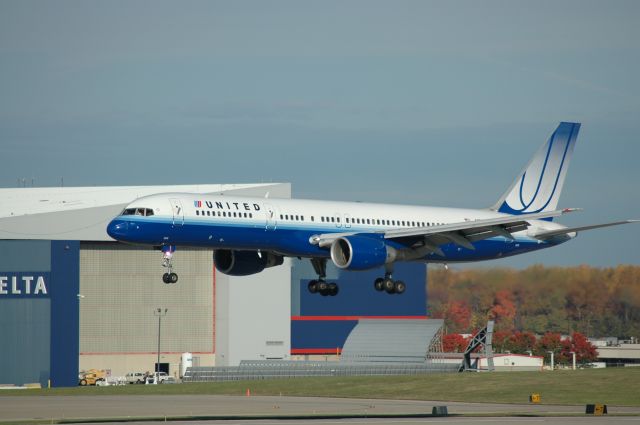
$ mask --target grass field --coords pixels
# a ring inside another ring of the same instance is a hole
[[[0,396],[17,395],[25,396],[38,395],[67,395],[182,394],[244,395],[248,388],[253,396],[266,395],[402,399],[505,403],[527,403],[530,393],[540,393],[543,404],[576,404],[599,403],[626,406],[640,406],[640,368],[610,368],[571,371],[537,372],[438,374],[422,376],[307,378],[216,383],[197,383],[177,385],[102,387],[59,388],[36,390],[5,390],[0,392]]]

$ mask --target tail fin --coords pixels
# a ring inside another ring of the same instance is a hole
[[[580,123],[561,122],[550,138],[534,156],[514,182],[491,209],[504,213],[517,215],[521,214],[542,212],[556,209],[575,144],[580,127]]]

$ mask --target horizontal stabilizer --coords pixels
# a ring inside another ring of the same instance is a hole
[[[607,223],[586,226],[574,227],[541,232],[532,236],[537,239],[544,240],[551,238],[555,236],[564,235],[571,233],[612,226],[631,223],[640,222],[640,220],[625,220],[621,221]]]

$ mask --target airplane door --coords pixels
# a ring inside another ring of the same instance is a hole
[[[173,219],[173,225],[176,226],[182,226],[184,223],[184,213],[181,202],[179,199],[170,199],[171,207],[172,205]]]
[[[344,216],[345,220],[344,227],[346,228],[350,228],[351,226],[351,218],[350,214],[345,214]]]
[[[264,207],[265,207],[266,219],[266,225],[265,229],[268,230],[275,230],[277,225],[277,221],[276,212],[272,205],[268,204],[265,204]]]

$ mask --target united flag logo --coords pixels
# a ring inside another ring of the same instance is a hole
[[[202,206],[202,202],[198,200],[194,201],[194,206],[197,208],[201,208]]]

